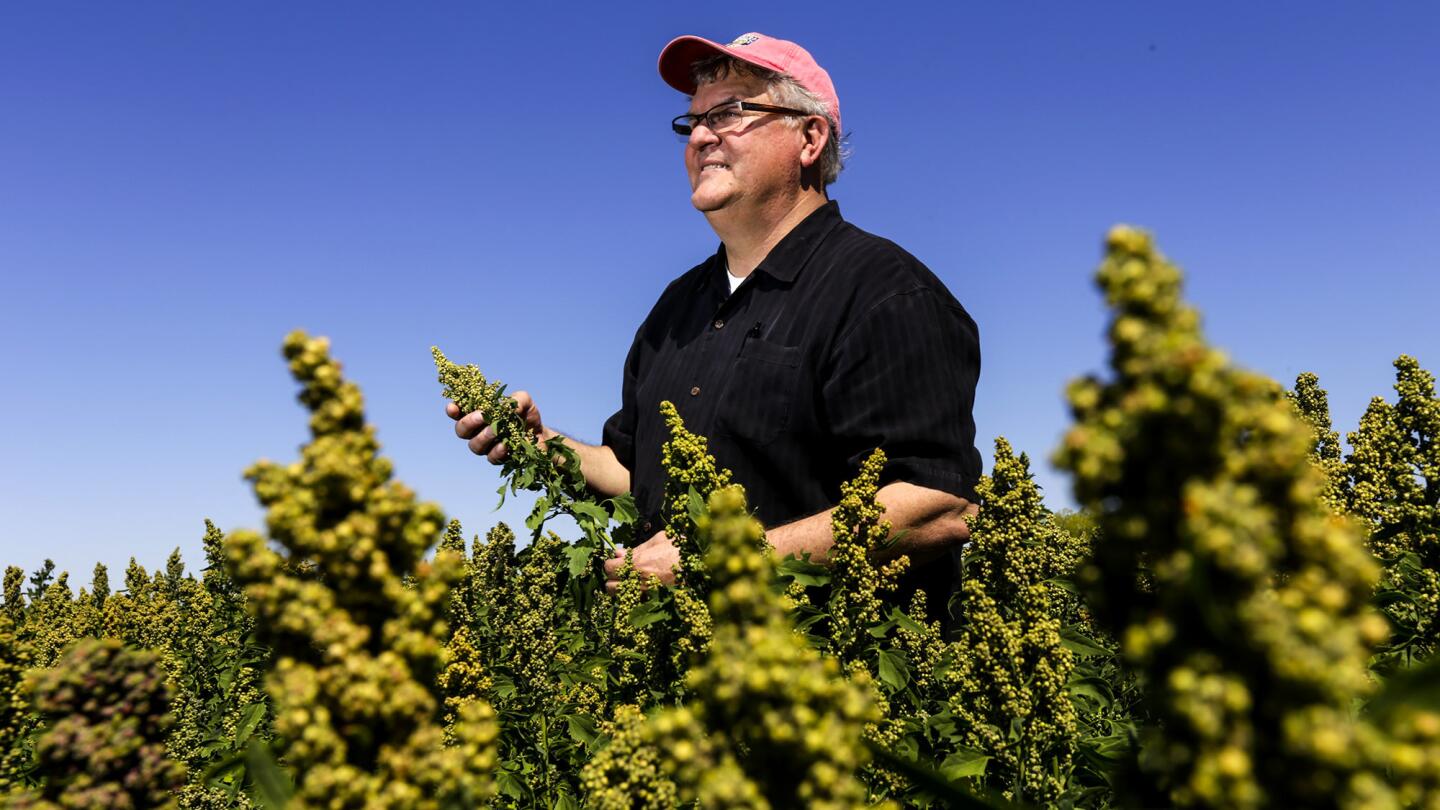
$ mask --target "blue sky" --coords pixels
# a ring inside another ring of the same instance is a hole
[[[158,564],[177,545],[196,563],[204,516],[230,528],[263,524],[241,471],[256,458],[293,459],[306,425],[277,347],[293,327],[331,336],[402,479],[478,532],[523,510],[492,511],[497,476],[453,437],[426,352],[432,343],[535,395],[549,423],[592,441],[618,402],[620,367],[635,328],[667,281],[715,250],[716,238],[689,204],[678,144],[666,127],[686,101],[657,78],[654,60],[666,40],[687,32],[724,40],[752,30],[801,41],[834,76],[854,156],[832,192],[850,221],[904,245],[948,284],[980,324],[984,362],[976,409],[982,454],[1000,434],[1030,453],[1052,506],[1069,505],[1068,483],[1046,461],[1069,420],[1060,392],[1069,378],[1102,367],[1104,312],[1090,282],[1104,231],[1118,221],[1145,226],[1182,267],[1211,337],[1241,363],[1289,382],[1303,369],[1320,373],[1341,431],[1353,428],[1370,395],[1390,393],[1391,360],[1403,351],[1440,370],[1434,301],[1440,292],[1440,7],[1426,3],[1295,3],[725,4],[185,3],[6,3],[0,21],[0,562],[34,568],[47,556],[85,581],[94,562]]]

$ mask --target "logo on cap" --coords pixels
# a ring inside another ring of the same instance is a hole
[[[736,47],[749,45],[759,40],[760,36],[758,34],[751,33],[740,36],[733,41],[726,47]]]

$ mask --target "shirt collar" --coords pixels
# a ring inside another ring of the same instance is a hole
[[[756,268],[754,272],[763,272],[782,282],[792,282],[825,238],[842,220],[837,201],[829,200],[799,223],[778,242]],[[722,242],[714,258],[714,270],[712,276],[728,294],[729,287],[725,275],[725,249]]]

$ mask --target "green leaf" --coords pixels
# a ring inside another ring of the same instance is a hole
[[[496,772],[496,782],[499,792],[503,795],[518,800],[523,797],[523,786],[517,777],[511,772],[504,770],[500,770]]]
[[[579,577],[585,572],[589,565],[594,550],[593,546],[576,543],[566,548],[564,552],[568,558],[568,568],[571,578]]]
[[[788,578],[808,587],[816,587],[825,585],[830,582],[830,570],[822,565],[790,555],[777,564],[777,573],[783,578]]]
[[[1070,625],[1063,628],[1060,633],[1063,647],[1082,657],[1109,656],[1113,654],[1102,646],[1099,642],[1083,633],[1074,626]]]
[[[896,621],[888,620],[878,624],[868,627],[868,633],[875,638],[885,638],[896,625]]]
[[[552,810],[580,810],[580,806],[570,794],[562,791],[558,794],[552,807]]]
[[[705,502],[693,485],[690,485],[688,489],[688,507],[689,517],[692,523],[698,523],[700,519],[705,513],[707,508]]]
[[[996,810],[1000,808],[1013,808],[1017,806],[996,795],[977,796],[955,781],[950,779],[926,764],[908,761],[872,741],[867,741],[866,745],[871,749],[878,763],[905,776],[919,787],[933,794],[941,800],[941,806],[955,810],[970,808],[977,810]]]
[[[246,768],[255,785],[255,799],[267,810],[283,810],[294,795],[294,786],[289,774],[278,765],[269,747],[257,740],[251,739],[246,754]]]
[[[628,621],[631,626],[637,628],[643,628],[667,618],[668,613],[661,602],[652,600],[635,606],[628,615]]]
[[[1086,678],[1073,679],[1066,687],[1072,697],[1082,697],[1087,698],[1095,703],[1097,709],[1105,709],[1115,700],[1110,686],[1104,679],[1091,677]]]
[[[1045,583],[1058,588],[1067,593],[1074,595],[1079,595],[1079,591],[1076,585],[1072,581],[1062,578],[1052,578],[1044,581]]]
[[[1395,672],[1384,679],[1381,689],[1366,708],[1367,712],[1377,717],[1384,718],[1402,710],[1440,711],[1440,656],[1433,656],[1418,665]]]
[[[577,516],[582,515],[595,521],[598,525],[602,527],[608,524],[610,516],[602,506],[588,501],[574,501],[569,507],[571,512]]]
[[[517,688],[514,682],[508,675],[497,673],[493,675],[492,684],[492,692],[499,698],[509,698],[516,694]]]
[[[265,716],[266,706],[263,702],[248,705],[237,726],[234,743],[243,743],[247,741],[257,726]]]
[[[613,520],[620,524],[630,524],[638,520],[639,515],[633,495],[629,493],[624,494],[607,500],[604,503],[609,505]]]
[[[962,746],[958,750],[950,754],[941,764],[939,771],[945,778],[951,781],[956,781],[963,778],[983,776],[991,757],[975,749]]]
[[[910,671],[907,658],[904,653],[880,648],[878,652],[878,678],[893,691],[897,691],[903,688],[908,684],[910,677]]]
[[[237,786],[241,780],[235,777],[243,775],[246,765],[248,751],[239,751],[223,758],[210,766],[205,772],[202,779],[205,786],[213,788],[219,787],[223,784],[232,787]]]
[[[593,744],[600,734],[592,718],[582,715],[569,714],[564,716],[570,736],[577,742],[587,747]]]
[[[924,722],[924,728],[930,731],[933,736],[943,739],[947,739],[956,736],[957,730],[957,725],[949,707],[927,718]]]
[[[538,531],[545,521],[551,502],[549,496],[542,496],[537,499],[534,507],[525,522],[526,527],[533,531]]]
[[[908,762],[914,762],[918,761],[919,755],[919,742],[914,738],[908,735],[902,737],[895,742],[892,749],[895,755]]]
[[[923,634],[927,632],[926,628],[898,607],[892,607],[889,618],[899,626],[912,633],[919,634]]]

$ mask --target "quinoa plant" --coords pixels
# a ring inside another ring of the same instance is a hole
[[[948,702],[966,746],[989,759],[981,783],[1002,791],[1008,798],[1029,802],[1054,802],[1066,791],[1072,768],[1077,729],[1076,709],[1066,688],[1074,668],[1074,655],[1064,645],[1059,590],[1050,582],[1071,574],[1079,562],[1074,540],[1055,524],[1044,507],[1025,454],[1016,455],[1005,438],[996,439],[993,474],[983,477],[976,490],[984,507],[970,522],[970,540],[966,551],[956,659],[948,672],[952,692]]]
[[[1313,431],[1310,459],[1324,475],[1325,487],[1321,497],[1326,506],[1336,512],[1343,512],[1347,507],[1347,471],[1342,457],[1339,435],[1332,426],[1327,393],[1319,384],[1319,377],[1311,372],[1304,372],[1297,377],[1294,389],[1287,394],[1301,416]]]
[[[1180,272],[1155,251],[1148,234],[1122,227],[1111,231],[1098,281],[1112,310],[1110,381],[1088,378],[1071,385],[1069,396],[1077,423],[1066,437],[1057,461],[1075,475],[1076,499],[1098,515],[1102,536],[1085,583],[1098,615],[1119,640],[1126,659],[1142,673],[1145,700],[1159,724],[1145,738],[1140,764],[1164,800],[1185,806],[1227,807],[1360,805],[1382,800],[1387,792],[1364,753],[1374,731],[1356,718],[1352,707],[1371,692],[1365,661],[1387,631],[1367,602],[1379,572],[1356,527],[1324,506],[1325,479],[1308,459],[1314,433],[1268,379],[1238,369],[1201,337],[1198,313],[1180,299]]]
[[[175,807],[175,795],[184,781],[184,768],[165,755],[165,733],[172,721],[168,712],[168,692],[154,654],[127,648],[116,639],[87,639],[74,646],[53,668],[34,671],[30,686],[36,710],[44,719],[45,727],[36,744],[36,771],[41,787],[12,797],[10,806],[17,809],[86,808],[101,810]]]
[[[747,513],[743,490],[734,484],[710,493],[706,512],[696,520],[696,531],[707,549],[705,563],[712,578],[711,610],[716,632],[704,659],[686,676],[691,699],[681,707],[661,711],[650,723],[651,738],[683,802],[696,802],[707,808],[746,807],[852,808],[867,805],[867,789],[858,776],[871,757],[863,741],[865,725],[880,720],[880,710],[864,670],[847,679],[837,659],[822,656],[797,634],[781,598],[773,589],[775,574],[772,553],[760,547],[764,528]]]
[[[1393,405],[1378,397],[1371,400],[1357,430],[1347,435],[1353,452],[1346,458],[1349,477],[1349,510],[1370,528],[1369,547],[1384,565],[1380,597],[1396,632],[1387,652],[1388,665],[1408,665],[1432,655],[1440,644],[1440,514],[1440,399],[1436,395],[1434,377],[1413,358],[1404,354],[1395,361],[1397,399]]]
[[[465,807],[482,802],[491,794],[495,727],[488,704],[478,700],[461,706],[449,729],[451,744],[446,746],[445,696],[437,680],[445,665],[446,609],[452,583],[460,574],[460,559],[446,551],[427,563],[423,554],[439,540],[444,522],[438,507],[419,501],[392,473],[365,418],[360,389],[344,379],[325,342],[296,331],[285,339],[284,352],[309,412],[312,437],[297,462],[284,466],[263,460],[246,471],[266,512],[270,538],[284,553],[272,549],[258,533],[232,533],[226,548],[227,571],[245,590],[261,638],[274,650],[273,666],[265,685],[275,703],[274,725],[283,761],[295,776],[294,802],[297,806],[424,808]]]

